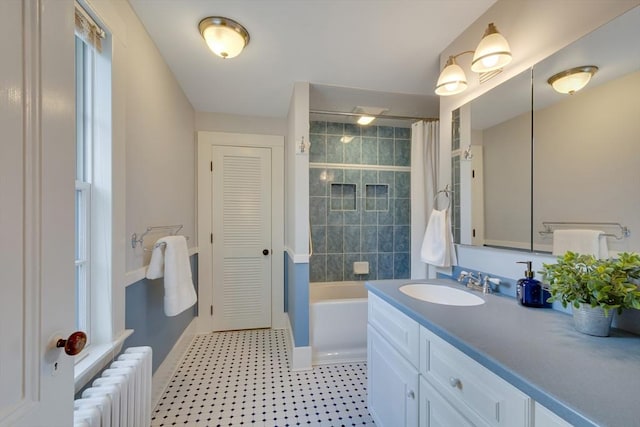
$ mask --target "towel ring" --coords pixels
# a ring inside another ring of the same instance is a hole
[[[445,208],[445,209],[449,209],[451,202],[449,186],[447,185],[444,189],[437,192],[433,199],[434,209],[437,209],[438,201],[438,197],[443,193],[447,200],[447,204]]]

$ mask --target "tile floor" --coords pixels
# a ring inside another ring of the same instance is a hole
[[[366,363],[316,366],[312,371],[290,372],[287,353],[286,330],[250,330],[215,333],[196,337],[157,407],[154,411],[151,425],[156,427],[167,426],[289,426],[310,425],[326,427],[353,426],[374,426],[366,405]]]

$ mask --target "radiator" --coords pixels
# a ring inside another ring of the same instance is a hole
[[[82,397],[74,401],[74,427],[149,427],[151,418],[152,360],[152,347],[132,347],[127,349],[94,381],[90,387],[83,391]]]

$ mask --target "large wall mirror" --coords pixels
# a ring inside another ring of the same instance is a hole
[[[482,163],[471,168],[480,167],[483,182],[481,188],[464,194],[472,207],[467,214],[476,238],[461,238],[462,243],[551,252],[552,234],[544,232],[559,228],[597,228],[612,236],[607,238],[610,251],[640,250],[640,42],[640,6],[628,12],[537,64],[530,70],[500,85],[461,108],[461,115],[470,114],[461,123],[470,127],[466,140],[461,137],[461,145],[468,144],[482,153]],[[599,68],[585,88],[570,95],[556,92],[547,81],[554,74],[577,67],[595,65]]]

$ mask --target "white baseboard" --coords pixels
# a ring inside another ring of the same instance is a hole
[[[289,348],[291,370],[295,371],[312,370],[312,348],[309,346],[294,347],[295,342],[291,325],[288,316],[286,317],[287,329],[289,332],[289,338],[287,344]]]
[[[286,312],[282,312],[280,313],[276,313],[272,318],[272,329],[290,329],[288,314]]]
[[[182,360],[193,339],[196,334],[196,319],[194,318],[184,331],[162,363],[153,375],[152,382],[152,394],[151,398],[152,408],[155,409],[175,372]]]

